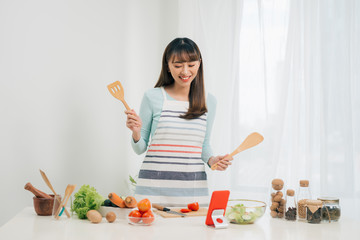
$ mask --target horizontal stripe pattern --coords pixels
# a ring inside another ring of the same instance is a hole
[[[158,126],[157,129],[172,129],[183,130],[181,131],[185,130],[189,130],[201,132],[205,133],[206,131],[202,129],[196,128],[191,128],[179,127],[167,126],[163,126],[165,127]]]
[[[183,205],[187,203],[196,201],[205,203],[208,203],[208,195],[207,178],[204,163],[201,158],[202,150],[202,146],[206,132],[206,114],[196,119],[187,120],[179,117],[187,112],[188,103],[176,101],[164,101],[163,109],[154,135],[140,170],[135,193],[138,198],[148,198],[154,203],[162,203],[167,206],[178,203]]]
[[[153,155],[148,155],[150,154],[146,155],[146,158],[161,158],[176,159],[201,159],[201,157],[187,156],[169,156]]]
[[[178,116],[170,115],[171,114],[165,115],[166,114],[162,115],[161,116],[161,117],[166,118],[178,118]],[[206,119],[200,118],[196,118],[191,120],[198,120],[205,121],[206,123]]]
[[[165,143],[174,144],[179,144],[179,137],[172,137],[164,136],[160,137],[156,136],[157,137],[152,139],[152,143],[161,144]],[[195,139],[188,139],[185,137],[181,137],[181,139],[180,141],[184,144],[192,144],[200,146],[204,145],[203,144],[203,139],[193,140]]]
[[[162,164],[166,164],[181,165],[202,165],[205,163],[191,163],[180,161],[182,162],[171,162],[155,161],[143,161],[143,163],[147,163]]]
[[[186,144],[186,143],[189,139],[193,138],[193,140],[196,140],[200,142],[204,142],[202,141],[205,136],[205,133],[200,133],[192,131],[192,132],[182,130],[170,129],[172,130],[166,129],[157,129],[156,132],[157,130],[156,137],[154,134],[154,139],[164,137],[168,137],[166,136],[172,135],[173,139],[179,140],[178,141],[182,144]]]
[[[171,158],[176,157],[182,157],[201,158],[201,153],[191,153],[191,154],[180,152],[172,151],[174,152],[166,151],[168,152],[158,151],[150,151],[149,152],[150,148],[147,153],[147,156],[155,156],[153,155],[160,156],[167,156]]]
[[[174,197],[156,196],[143,195],[135,193],[135,198],[138,199],[142,199],[147,198],[152,202],[150,203],[155,203],[168,207],[187,207],[187,203],[198,202],[201,207],[207,207],[210,201],[210,197],[208,196],[198,196],[182,197],[178,196]]]
[[[177,153],[183,153],[196,154],[200,154],[203,152],[189,151],[169,150],[153,149],[149,149],[148,152],[162,152]]]
[[[188,145],[184,145],[168,144],[151,144],[150,147],[174,147],[189,148],[200,148],[200,149],[203,147]]]
[[[149,196],[157,196],[174,197],[185,196],[183,197],[196,196],[207,196],[208,194],[208,189],[206,188],[169,188],[153,187],[149,187],[139,186],[136,190],[136,194],[146,195]]]
[[[154,171],[158,171],[179,172],[183,173],[192,172],[200,172],[204,170],[204,163],[192,163],[182,162],[180,165],[179,162],[172,163],[164,162],[158,162],[154,161],[148,162],[150,161],[144,161],[142,164],[142,169],[150,170]]]
[[[188,181],[174,180],[170,181],[155,179],[150,179],[152,180],[147,179],[143,179],[139,178],[141,179],[137,179],[137,184],[141,186],[148,187],[152,187],[157,186],[155,187],[172,188],[206,188],[208,187],[207,182],[206,180],[200,181]]]
[[[202,122],[194,122],[184,121],[180,121],[172,120],[174,121],[168,120],[163,120],[157,125],[160,126],[166,125],[169,126],[179,126],[177,127],[183,126],[187,126],[189,125],[196,126],[202,129],[206,129],[206,123]]]
[[[205,171],[195,172],[185,172],[167,171],[163,171],[149,170],[141,169],[139,173],[139,174],[138,178],[151,179],[175,180],[189,181],[206,180],[207,180],[206,172]]]

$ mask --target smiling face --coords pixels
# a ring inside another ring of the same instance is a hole
[[[174,80],[174,84],[178,86],[179,87],[190,87],[190,86],[192,82],[195,78],[197,76],[200,65],[200,60],[194,61],[189,60],[191,59],[187,59],[190,61],[183,60],[185,59],[180,59],[176,56],[173,56],[168,63],[169,70]]]

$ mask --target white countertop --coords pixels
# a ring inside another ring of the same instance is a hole
[[[229,224],[229,227],[225,229],[215,229],[205,225],[205,217],[171,218],[163,218],[158,215],[153,225],[149,226],[135,226],[130,224],[124,219],[118,219],[113,223],[108,223],[104,217],[100,224],[93,224],[86,220],[79,220],[75,214],[71,219],[63,218],[58,221],[51,217],[37,216],[32,207],[26,207],[12,219],[0,228],[0,239],[4,240],[11,239],[39,239],[54,240],[73,239],[75,240],[88,239],[182,239],[274,239],[278,240],[287,239],[360,239],[360,221],[358,220],[342,217],[339,222],[333,223],[310,224],[305,222],[294,222],[278,219],[272,219],[267,210],[263,217],[255,223],[250,225],[241,225]]]

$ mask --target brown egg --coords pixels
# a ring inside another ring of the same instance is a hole
[[[109,223],[111,223],[115,221],[116,219],[116,214],[113,212],[109,212],[106,214],[106,218]]]

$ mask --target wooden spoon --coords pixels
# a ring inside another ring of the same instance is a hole
[[[65,192],[63,200],[62,200],[60,205],[59,205],[57,210],[56,210],[54,215],[57,220],[60,217],[58,216],[60,211],[61,210],[64,203],[69,193],[69,191],[71,187],[71,186],[72,185],[68,184],[65,190]]]
[[[54,189],[46,175],[43,171],[39,169],[42,177],[45,182],[49,188],[50,188],[54,195],[58,202],[60,203],[60,198],[58,198],[57,197],[56,198],[57,194]],[[65,207],[65,212],[68,217],[70,218],[70,215],[66,208]]]
[[[130,108],[126,102],[124,98],[124,90],[120,82],[119,81],[115,81],[117,82],[112,83],[107,86],[109,91],[113,96],[121,101],[124,105],[127,110],[130,110]]]
[[[237,154],[245,150],[255,146],[262,142],[264,138],[262,135],[256,132],[254,132],[247,136],[245,140],[241,143],[239,147],[234,150],[228,157],[223,160],[225,160],[232,157]],[[214,170],[216,169],[218,164],[216,163],[213,165],[212,165],[211,169]]]
[[[67,195],[64,199],[65,201],[63,205],[62,204],[62,209],[63,209],[57,216],[56,214],[56,219],[58,219],[62,214],[63,210],[66,210],[66,206],[69,199],[73,191],[75,190],[76,186],[77,185],[70,185],[70,187],[68,191]],[[67,217],[70,218],[70,216]]]

